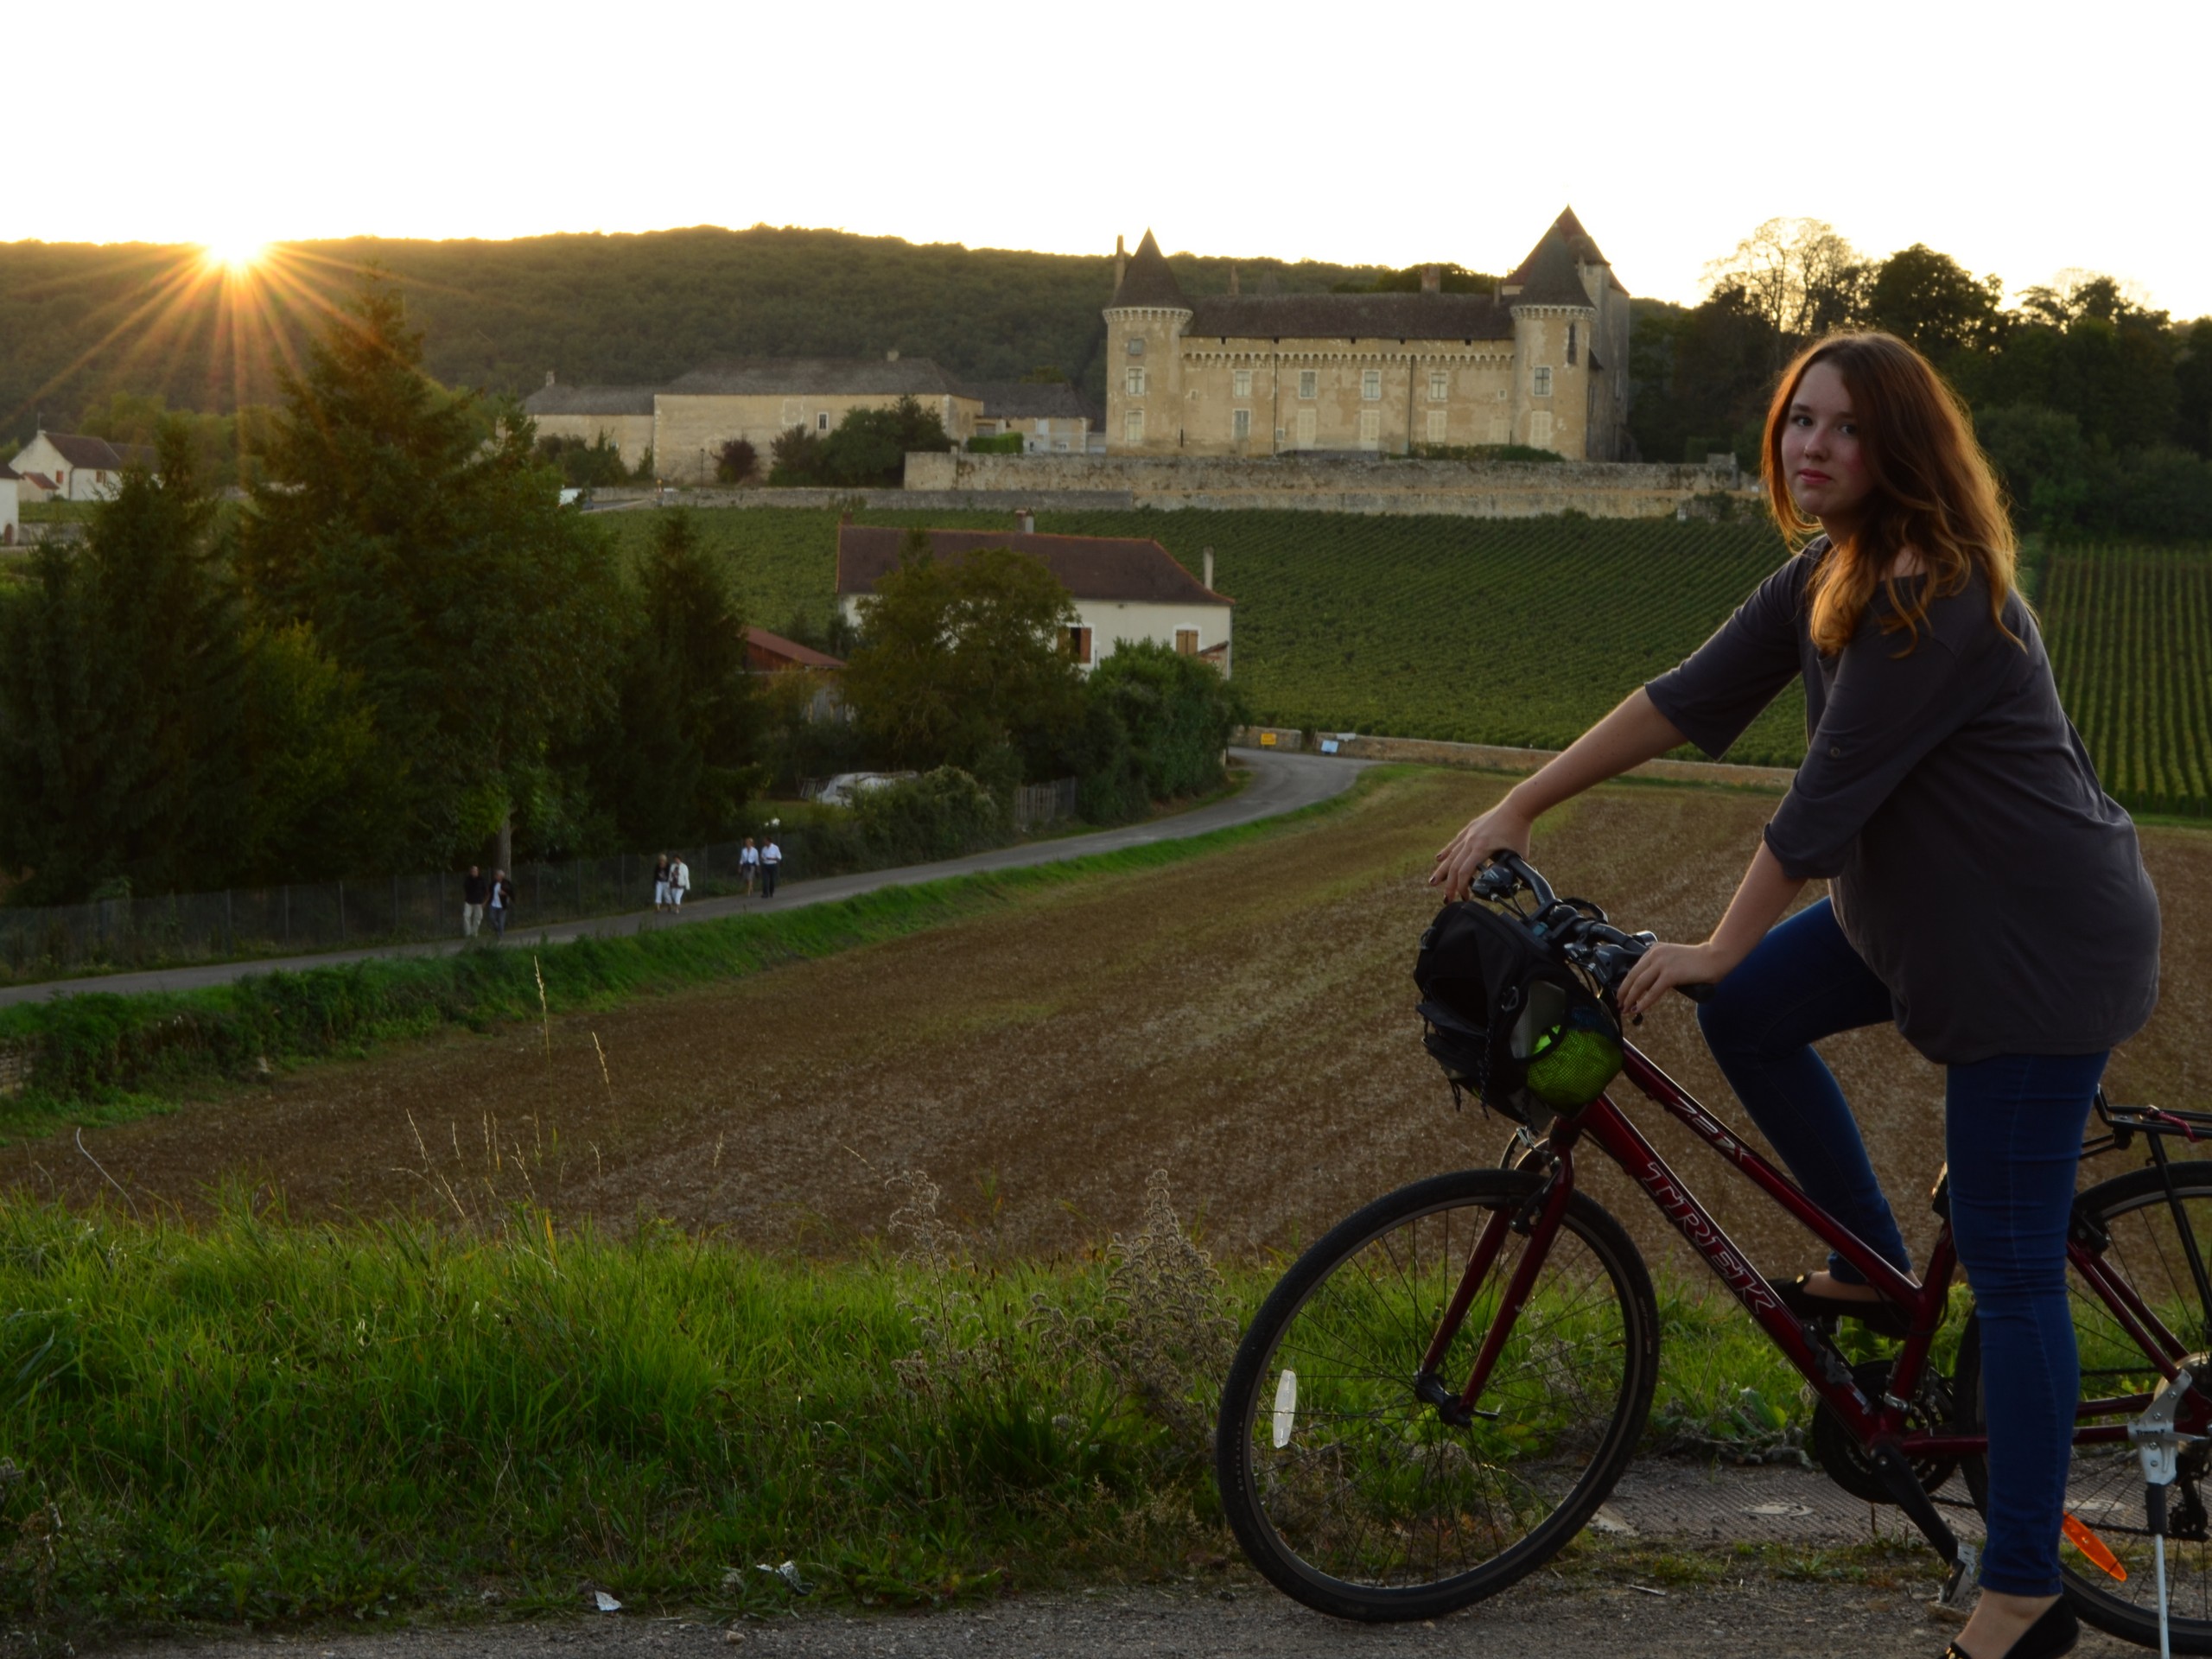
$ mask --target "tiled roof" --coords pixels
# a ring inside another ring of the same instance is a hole
[[[572,386],[555,384],[541,387],[524,401],[524,411],[534,417],[554,416],[652,416],[654,412],[655,389],[649,386],[593,385]]]
[[[1217,296],[1197,301],[1184,338],[1281,338],[1441,340],[1511,339],[1514,328],[1510,308],[1488,294],[1384,293]]]
[[[1517,268],[1504,279],[1506,287],[1526,289],[1534,283],[1538,268],[1554,247],[1565,247],[1570,269],[1574,263],[1605,267],[1608,288],[1624,296],[1628,292],[1611,271],[1609,262],[1569,207],[1564,210]],[[1586,291],[1584,301],[1573,302],[1562,299],[1531,300],[1531,303],[1587,303]]]
[[[770,670],[782,665],[835,670],[843,668],[844,661],[761,628],[748,626],[745,630],[748,668]]]
[[[1108,308],[1185,308],[1188,303],[1152,232],[1148,228],[1134,256],[1130,257]]]
[[[156,465],[157,452],[151,445],[116,445],[99,437],[45,432],[41,434],[73,467],[118,472],[132,467],[151,468]]]
[[[933,531],[928,532],[935,556],[955,561],[978,548],[1007,547],[1038,556],[1077,600],[1228,606],[1234,601],[1211,591],[1154,539],[1095,537],[994,531]],[[870,594],[881,576],[897,568],[907,531],[902,528],[845,525],[838,530],[836,593],[841,596]]]
[[[692,370],[661,389],[664,395],[843,396],[933,396],[959,392],[957,384],[931,360],[919,358],[880,359],[733,359]]]
[[[967,382],[962,386],[966,394],[982,401],[984,417],[1030,419],[1039,418],[1096,420],[1074,388],[1066,383],[995,382]]]
[[[1508,304],[1592,308],[1592,300],[1577,271],[1576,259],[1567,238],[1553,227],[1517,273],[1521,292],[1509,298]]]

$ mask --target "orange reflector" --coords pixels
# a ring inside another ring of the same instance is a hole
[[[2118,1581],[2125,1581],[2128,1576],[2126,1569],[2094,1532],[2069,1512],[2063,1516],[2063,1529],[2064,1535],[2077,1549],[2109,1576]]]

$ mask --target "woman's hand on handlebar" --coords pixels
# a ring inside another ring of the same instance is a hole
[[[1618,988],[1617,999],[1623,1017],[1634,1020],[1649,1012],[1668,991],[1681,986],[1718,982],[1737,965],[1741,957],[1731,955],[1723,948],[1710,941],[1694,945],[1661,942],[1647,948]]]
[[[1510,797],[1470,821],[1436,855],[1428,885],[1443,887],[1446,899],[1462,899],[1468,896],[1471,885],[1486,861],[1501,851],[1510,851],[1525,858],[1529,851],[1533,820],[1512,810]]]

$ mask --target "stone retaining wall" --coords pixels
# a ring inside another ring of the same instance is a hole
[[[868,509],[958,512],[1028,510],[1039,512],[1124,511],[1137,505],[1128,490],[950,490],[785,488],[690,489],[657,493],[650,488],[594,490],[593,503],[602,506],[658,501],[671,506],[757,508],[773,507],[830,509],[857,503]]]

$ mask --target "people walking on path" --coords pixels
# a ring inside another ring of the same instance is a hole
[[[664,853],[658,855],[654,874],[653,905],[656,912],[664,912],[669,908],[669,856]]]
[[[771,835],[760,854],[764,899],[772,899],[775,895],[783,854],[774,837]]]
[[[690,886],[690,880],[687,865],[679,852],[672,857],[669,868],[668,883],[669,908],[671,912],[679,911],[684,896]]]
[[[477,866],[471,865],[463,881],[462,928],[464,939],[477,937],[484,916],[485,906],[489,895],[489,884]]]
[[[744,841],[739,856],[743,897],[752,897],[760,877],[761,864],[760,852],[753,837],[747,836]]]
[[[495,869],[490,887],[488,904],[490,916],[497,938],[503,943],[505,929],[511,918],[514,902],[515,890],[503,869]]]

